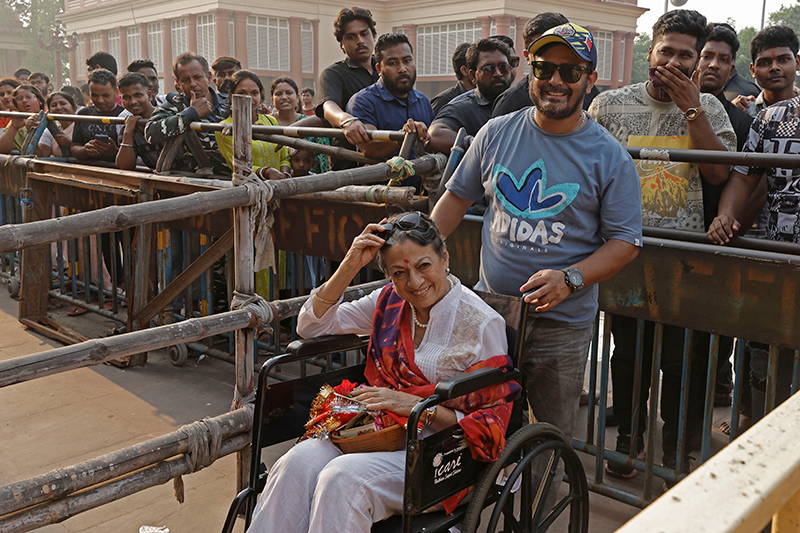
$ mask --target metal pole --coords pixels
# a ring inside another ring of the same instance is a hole
[[[762,10],[761,25],[760,29],[763,30],[765,25],[765,20],[766,4],[766,0],[763,0],[762,5]]]

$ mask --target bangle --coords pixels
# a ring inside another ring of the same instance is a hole
[[[135,147],[132,144],[122,143],[121,142],[120,147],[129,147],[133,149]]]
[[[318,294],[320,293],[314,293],[314,298],[324,304],[331,306],[335,305],[338,301],[333,301],[327,300],[323,298]]]
[[[438,409],[437,410],[438,405],[434,405],[433,407],[426,409],[427,417],[425,422],[424,427],[429,427],[434,421],[436,417]]]
[[[339,127],[340,129],[344,127],[347,124],[351,122],[360,120],[358,117],[352,116],[350,118],[346,119],[340,123]]]

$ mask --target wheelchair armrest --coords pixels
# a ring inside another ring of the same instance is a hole
[[[319,337],[311,339],[299,339],[290,343],[287,348],[287,352],[295,358],[301,358],[312,357],[337,352],[358,349],[367,345],[369,338],[366,336],[361,336],[353,334],[345,335],[332,335]]]
[[[445,379],[438,383],[433,393],[443,400],[448,400],[460,396],[474,392],[483,388],[507,381],[518,378],[520,374],[517,368],[507,372],[497,368],[483,368]]]

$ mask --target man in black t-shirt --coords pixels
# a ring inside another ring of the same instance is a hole
[[[476,89],[467,92],[453,100],[440,111],[431,125],[430,132],[431,139],[428,144],[429,151],[449,153],[460,128],[465,128],[468,135],[475,136],[478,131],[491,117],[492,102],[511,84],[513,54],[508,46],[498,39],[485,38],[471,45],[467,53],[467,65],[471,75],[476,80]]]
[[[117,139],[117,126],[112,124],[99,124],[83,122],[76,122],[73,133],[72,143],[70,150],[74,157],[80,160],[100,160],[114,163],[118,152]],[[101,68],[92,71],[88,79],[90,97],[93,105],[81,109],[77,114],[85,116],[118,117],[125,109],[116,103],[117,93],[117,84],[115,75],[109,71]]]
[[[452,61],[453,68],[457,79],[457,84],[439,93],[430,101],[435,115],[446,105],[451,101],[462,94],[475,88],[470,76],[466,63],[466,53],[472,43],[461,43],[455,50],[453,54]]]
[[[379,75],[375,67],[376,61],[372,54],[376,32],[376,25],[369,10],[357,7],[341,9],[334,23],[334,34],[347,58],[326,68],[321,74],[319,80],[319,98],[315,111],[317,116],[331,126],[343,129],[347,141],[334,139],[332,144],[354,150],[356,145],[369,142],[364,125],[360,120],[345,111],[348,102],[354,94],[378,81]],[[333,169],[338,170],[355,166],[350,160],[333,159]]]

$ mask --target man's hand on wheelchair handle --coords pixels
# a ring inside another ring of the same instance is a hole
[[[520,287],[520,292],[525,293],[532,290],[534,291],[524,296],[525,301],[530,304],[537,305],[534,311],[542,312],[551,310],[569,296],[572,291],[566,284],[564,272],[559,270],[546,269],[548,270],[541,270],[532,275],[526,283]]]

